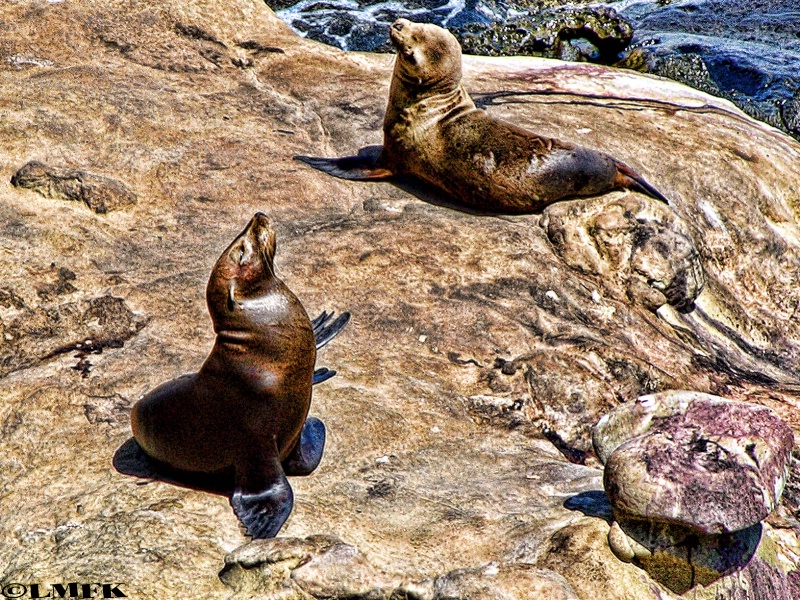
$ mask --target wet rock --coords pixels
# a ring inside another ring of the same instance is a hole
[[[756,4],[718,0],[705,0],[701,2],[636,3],[622,11],[635,25],[636,35],[629,54],[621,64],[644,71],[671,78],[733,102],[751,116],[798,136],[785,117],[784,109],[800,86],[795,68],[800,54],[796,33],[799,22],[795,4],[790,0],[762,0]]]
[[[788,130],[796,137],[800,138],[800,91],[796,91],[792,98],[785,102],[781,109],[781,113],[783,122]]]
[[[127,207],[136,203],[136,195],[122,183],[114,179],[80,170],[70,170],[49,166],[37,161],[33,161],[26,164],[15,173],[11,180],[12,185],[34,191],[47,198],[53,199],[82,202],[95,212],[101,214]]]
[[[650,201],[632,196],[603,205],[584,201],[555,204],[546,209],[540,222],[559,256],[571,267],[595,276],[604,289],[619,298],[619,290],[625,290],[630,299],[654,311],[668,303],[681,312],[691,311],[705,283],[703,268],[698,252],[690,236],[671,211]]]
[[[612,8],[600,7],[568,7],[529,13],[523,16],[516,16],[506,22],[493,22],[488,24],[472,23],[454,31],[465,53],[491,56],[526,55],[606,63],[615,62],[620,52],[629,45],[633,36],[633,27]]]

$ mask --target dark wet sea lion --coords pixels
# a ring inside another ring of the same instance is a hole
[[[216,262],[207,286],[207,302],[217,336],[213,349],[199,371],[159,385],[135,404],[131,414],[132,431],[150,466],[167,481],[201,487],[229,475],[233,478],[226,493],[236,514],[253,538],[275,537],[292,510],[293,494],[285,475],[308,475],[321,461],[326,431],[321,421],[308,417],[313,384],[335,374],[327,369],[314,370],[316,349],[337,334],[350,318],[347,312],[331,323],[332,314],[324,313],[312,323],[298,299],[274,273],[275,234],[266,216],[259,212]]]
[[[406,176],[417,178],[444,192],[457,204],[494,213],[537,213],[551,203],[565,198],[596,195],[616,189],[631,189],[665,202],[666,198],[631,168],[607,154],[551,138],[545,138],[492,116],[477,108],[461,83],[461,48],[454,36],[441,27],[399,19],[390,28],[390,37],[397,53],[384,124],[384,144],[379,154],[367,150],[358,156],[333,159],[299,156],[295,158],[337,177],[355,180],[383,180]]]

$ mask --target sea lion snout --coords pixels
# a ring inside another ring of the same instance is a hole
[[[398,53],[402,54],[409,58],[413,53],[413,49],[408,38],[409,26],[413,25],[411,21],[402,18],[397,20],[389,27],[389,35],[390,41]]]
[[[252,249],[262,254],[262,258],[271,264],[274,258],[276,243],[276,235],[267,216],[261,212],[257,212],[251,220],[242,236],[239,236],[250,242]]]
[[[257,212],[243,231],[230,245],[222,257],[241,274],[246,269],[258,269],[265,268],[272,273],[276,244],[276,235],[267,216],[263,213]]]

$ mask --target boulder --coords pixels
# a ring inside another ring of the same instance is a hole
[[[642,565],[654,578],[680,594],[699,584],[709,585],[724,576],[749,570],[759,571],[756,580],[767,582],[775,589],[787,588],[789,581],[774,561],[752,560],[762,542],[763,522],[777,507],[788,475],[793,441],[793,431],[766,407],[745,402],[735,402],[707,394],[679,390],[645,396],[619,407],[601,419],[592,431],[597,455],[605,462],[604,487],[614,514],[608,538],[610,547],[621,560]]]
[[[293,539],[334,536],[347,546],[303,582],[325,582],[338,556],[354,556],[353,581],[341,580],[343,590],[358,590],[365,572],[376,574],[376,587],[424,591],[450,572],[468,590],[485,585],[487,565],[497,564],[498,577],[518,571],[561,597],[655,599],[676,597],[634,564],[619,561],[607,546],[609,523],[572,499],[602,492],[602,473],[591,452],[590,428],[605,413],[642,395],[672,389],[690,389],[768,406],[798,433],[800,231],[797,227],[800,145],[783,133],[748,118],[730,104],[669,81],[596,66],[527,58],[465,58],[465,85],[483,108],[535,131],[606,151],[631,165],[671,200],[670,215],[651,215],[624,191],[554,207],[546,229],[540,215],[483,218],[425,202],[392,185],[338,181],[292,160],[292,155],[343,156],[379,142],[393,57],[342,52],[295,36],[260,0],[71,0],[63,2],[4,2],[0,7],[0,269],[0,382],[1,556],[0,581],[19,584],[117,583],[127,596],[226,598],[243,593],[219,578],[226,556],[247,543],[225,498],[156,482],[143,484],[112,469],[112,454],[130,435],[128,410],[145,391],[200,366],[214,341],[203,292],[213,261],[258,210],[265,211],[278,230],[277,270],[311,313],[350,310],[353,321],[318,360],[339,374],[315,388],[311,413],[325,421],[330,437],[321,465],[312,476],[293,479],[297,502],[280,536]],[[53,174],[89,174],[119,183],[137,200],[100,214],[82,202],[11,185],[12,177],[33,160]],[[675,281],[673,264],[657,262],[658,246],[640,245],[639,229],[682,249],[690,239],[706,281],[688,313],[662,301],[676,290],[692,296],[690,280]],[[769,535],[788,581],[797,581],[798,544],[789,511]],[[591,241],[594,221],[608,208],[602,247],[615,249],[587,268],[592,249],[575,250],[560,239]]]
[[[778,504],[788,475],[793,441],[792,430],[766,407],[744,402],[734,402],[711,395],[692,392],[672,391],[640,397],[636,402],[623,405],[602,419],[594,429],[594,440],[598,455],[605,461],[604,485],[612,506],[618,513],[651,521],[681,524],[707,534],[736,532],[757,524],[771,514]]]

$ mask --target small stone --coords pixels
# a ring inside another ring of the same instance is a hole
[[[137,202],[136,195],[122,183],[114,179],[80,170],[71,170],[50,166],[37,161],[31,161],[18,170],[11,179],[12,185],[34,191],[47,198],[71,201],[82,201],[94,212],[101,214],[129,206]]]

